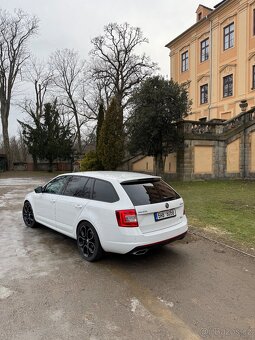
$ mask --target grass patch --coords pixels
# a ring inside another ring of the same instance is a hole
[[[208,230],[214,232],[226,239],[239,242],[246,246],[254,247],[255,243],[255,181],[248,181],[235,180],[231,181],[204,181],[182,182],[172,182],[173,186],[182,196],[184,200],[186,212],[190,225]]]

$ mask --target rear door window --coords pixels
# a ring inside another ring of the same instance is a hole
[[[153,204],[168,201],[174,200],[180,198],[180,197],[168,184],[161,180],[155,180],[157,181],[151,180],[153,181],[143,181],[131,182],[121,183],[124,189],[128,195],[134,205],[135,206]]]
[[[77,197],[82,198],[88,198],[88,200],[91,196],[92,180],[92,179],[87,177],[81,176],[72,176],[69,180],[64,192],[64,195],[69,196]]]
[[[111,183],[103,180],[95,179],[94,189],[93,190],[93,194],[92,198],[95,200],[112,203],[117,201],[120,199],[119,198],[114,188]]]

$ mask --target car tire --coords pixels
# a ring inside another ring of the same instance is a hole
[[[37,226],[37,223],[35,219],[32,207],[30,203],[31,202],[26,201],[24,204],[22,212],[24,222],[27,227],[34,228]]]
[[[103,250],[97,233],[95,229],[92,225],[92,224],[86,221],[82,221],[79,225],[77,229],[77,246],[79,251],[81,255],[86,261],[93,262],[97,261],[102,258],[103,254]]]

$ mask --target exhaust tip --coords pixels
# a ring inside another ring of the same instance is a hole
[[[138,255],[137,256],[146,254],[148,251],[148,249],[140,249],[142,250],[138,250],[131,253],[134,255]]]

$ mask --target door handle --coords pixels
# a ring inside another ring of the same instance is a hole
[[[51,199],[51,203],[55,203],[57,201],[55,199]]]

